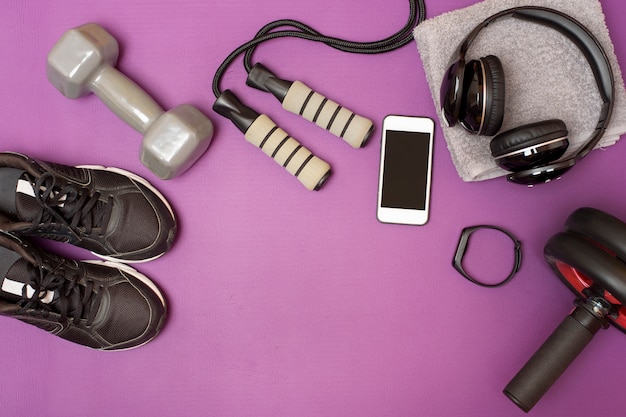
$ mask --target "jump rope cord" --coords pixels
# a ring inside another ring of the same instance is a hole
[[[220,87],[221,81],[227,69],[240,54],[245,53],[244,60],[244,67],[248,73],[252,67],[252,56],[256,48],[262,43],[273,39],[290,37],[323,43],[335,49],[350,53],[365,54],[379,54],[395,50],[409,43],[413,38],[413,28],[425,20],[425,9],[424,0],[409,0],[410,8],[409,20],[403,28],[389,37],[378,41],[370,42],[356,42],[323,35],[309,26],[299,21],[288,19],[277,20],[266,25],[257,33],[253,39],[243,44],[233,51],[222,63],[218,68],[213,79],[212,88],[215,97],[219,97],[222,92]],[[293,30],[274,30],[281,27],[289,27]]]

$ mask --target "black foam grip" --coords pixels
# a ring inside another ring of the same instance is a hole
[[[542,397],[592,339],[596,332],[602,327],[602,323],[584,308],[578,307],[572,314],[566,317],[563,321],[504,389],[504,394],[523,410],[529,412]]]

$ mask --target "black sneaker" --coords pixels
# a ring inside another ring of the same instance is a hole
[[[166,306],[163,296],[150,280],[127,265],[106,261],[95,261],[77,262],[43,251],[32,244],[6,232],[0,232],[0,315],[15,318],[73,342],[99,350],[121,350],[141,346],[155,337],[164,323]]]
[[[58,240],[84,248],[105,259],[129,262],[144,262],[159,257],[171,247],[176,231],[176,223],[172,209],[163,196],[143,178],[120,169],[91,166],[73,167],[31,159],[24,155],[13,153],[0,153],[0,210],[8,219],[0,219],[0,229],[22,235]]]

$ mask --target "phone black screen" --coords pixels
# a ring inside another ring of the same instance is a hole
[[[426,206],[427,178],[428,173],[430,134],[419,132],[393,131],[386,131],[385,158],[383,172],[381,206],[391,208],[398,208],[418,210],[424,210]]]

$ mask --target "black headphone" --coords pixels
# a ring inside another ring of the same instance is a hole
[[[567,36],[584,54],[592,70],[603,102],[599,120],[591,136],[572,157],[558,161],[564,154],[569,144],[567,137],[568,131],[563,121],[554,119],[521,126],[496,135],[490,143],[491,153],[499,167],[513,172],[506,177],[509,181],[520,184],[531,185],[547,182],[558,178],[592,150],[602,137],[609,122],[613,108],[614,84],[613,74],[607,55],[591,32],[580,23],[564,13],[546,8],[529,6],[508,9],[493,15],[474,28],[460,44],[452,58],[451,63],[442,81],[440,93],[441,112],[447,125],[451,127],[459,123],[468,131],[479,135],[494,136],[501,127],[504,115],[505,79],[502,64],[496,56],[491,55],[466,63],[465,55],[471,44],[481,30],[497,19],[510,16],[548,26]]]

